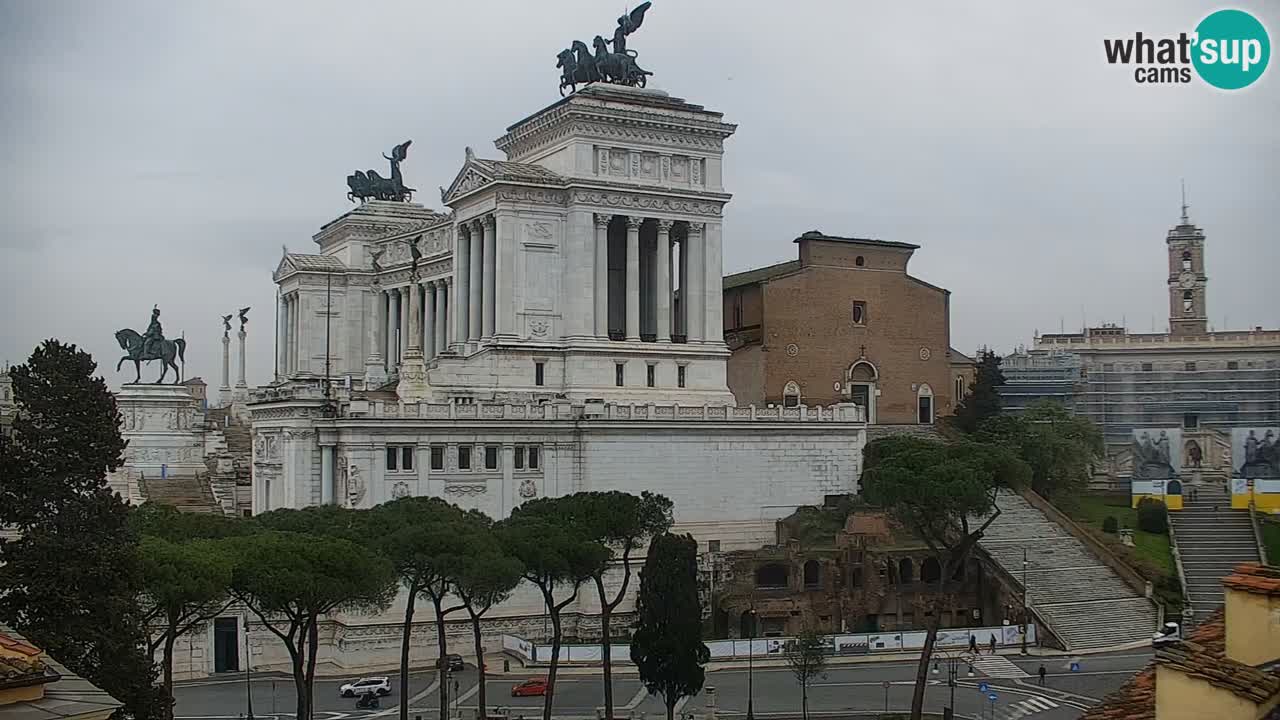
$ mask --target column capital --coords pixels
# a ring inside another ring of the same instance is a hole
[[[669,233],[674,225],[675,221],[668,219],[657,219],[657,227],[659,232],[665,233]]]
[[[641,216],[626,216],[626,224],[627,228],[639,228],[642,223],[644,222],[645,218]]]
[[[489,232],[492,233],[496,227],[496,216],[491,213],[484,215],[481,221]]]
[[[612,215],[607,215],[598,213],[594,213],[594,223],[597,228],[607,228],[613,217]]]
[[[483,231],[483,218],[474,218],[467,223],[471,226],[473,232],[479,233]]]
[[[702,223],[689,222],[687,225],[687,233],[690,237],[695,236],[701,236],[704,232],[704,224]]]
[[[469,221],[465,221],[455,224],[455,230],[456,236],[469,235],[470,230],[469,225]]]

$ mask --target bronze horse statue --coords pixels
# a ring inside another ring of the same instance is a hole
[[[415,189],[404,185],[400,165],[406,158],[411,140],[394,147],[391,156],[383,155],[391,164],[391,177],[383,178],[375,170],[357,171],[346,178],[349,189],[348,199],[353,202],[358,199],[362,202],[372,199],[405,202],[411,201]]]
[[[158,342],[158,351],[144,352],[142,335],[131,329],[126,328],[116,332],[115,336],[120,346],[127,354],[117,362],[117,373],[125,360],[132,360],[135,364],[135,384],[140,382],[140,365],[141,361],[161,360],[163,370],[157,384],[163,383],[169,368],[172,367],[175,373],[174,385],[181,381],[181,372],[175,360],[184,361],[185,340],[180,338],[175,340],[164,339]]]

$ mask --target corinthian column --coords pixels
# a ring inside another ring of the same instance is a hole
[[[455,258],[453,287],[455,288],[453,300],[454,330],[453,343],[465,343],[469,335],[469,313],[470,285],[471,247],[470,238],[471,230],[467,224],[457,225],[454,248]]]
[[[670,232],[674,221],[662,219],[657,221],[657,238],[655,271],[656,297],[656,341],[661,342],[671,342],[671,299],[672,295],[671,284],[670,259],[671,255]]]
[[[423,314],[424,324],[422,336],[424,358],[429,359],[435,356],[437,347],[436,338],[436,309],[435,282],[430,282],[423,285],[425,291]]]
[[[644,218],[635,216],[626,216],[626,286],[625,290],[626,306],[626,341],[640,341],[640,292],[639,281],[640,273],[639,230]]]
[[[485,229],[484,235],[483,266],[483,307],[482,332],[484,337],[492,338],[495,332],[496,316],[496,296],[495,287],[497,267],[496,262],[496,219],[492,214],[483,219],[482,224]]]
[[[685,295],[685,312],[688,340],[691,342],[703,340],[705,336],[706,272],[704,236],[704,223],[688,223],[687,244],[689,249],[688,266],[688,291]]]
[[[595,233],[594,254],[594,333],[597,338],[607,339],[609,333],[608,302],[609,298],[608,275],[608,226],[613,216],[598,214],[594,214]]]
[[[471,245],[470,282],[468,304],[469,315],[467,341],[478,341],[482,335],[484,313],[483,296],[484,268],[487,260],[484,256],[484,225],[480,220],[476,220],[471,223],[470,247]]]

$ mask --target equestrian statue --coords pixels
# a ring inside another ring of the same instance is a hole
[[[135,384],[140,383],[140,363],[144,361],[158,360],[162,361],[162,374],[156,384],[163,383],[170,367],[175,371],[174,385],[181,381],[181,371],[175,359],[183,362],[186,344],[184,339],[169,340],[164,337],[160,320],[160,310],[154,306],[150,322],[145,333],[141,334],[127,328],[116,331],[115,336],[120,346],[127,354],[117,362],[117,373],[125,360],[132,360],[135,364]]]
[[[405,202],[411,201],[414,189],[404,185],[399,164],[407,158],[407,150],[412,141],[408,140],[394,147],[391,156],[383,155],[390,163],[391,171],[391,178],[383,178],[375,170],[357,171],[346,178],[349,188],[348,199],[353,202],[359,199],[361,203],[371,199]]]
[[[627,37],[640,27],[651,2],[644,2],[629,13],[618,18],[612,41],[597,35],[593,40],[594,55],[584,42],[575,40],[568,49],[561,51],[558,55],[557,67],[562,71],[560,90],[562,97],[567,86],[571,92],[576,92],[578,85],[600,82],[644,88],[651,72],[641,69],[636,63],[637,52],[626,47]]]

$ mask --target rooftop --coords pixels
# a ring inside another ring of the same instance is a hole
[[[731,288],[754,284],[779,276],[793,272],[801,268],[800,260],[791,260],[764,267],[724,276],[722,283],[722,289],[726,290]]]
[[[473,163],[489,174],[496,181],[503,180],[513,182],[528,182],[559,186],[565,184],[566,178],[548,169],[536,164],[497,160],[488,160],[476,158]]]
[[[857,238],[827,235],[817,230],[811,230],[796,238],[794,242],[800,242],[806,240],[813,240],[837,242],[868,246],[914,250],[920,247],[914,244],[866,238]]]
[[[1254,563],[1238,565],[1232,574],[1223,580],[1223,585],[1227,588],[1244,592],[1269,596],[1280,596],[1280,568],[1265,566]]]
[[[298,271],[325,272],[342,272],[347,269],[344,263],[336,257],[325,255],[294,253],[288,253],[284,256]]]
[[[52,658],[38,655],[40,651],[15,633],[0,625],[0,686],[18,687],[35,683],[43,683],[43,696],[37,699],[9,702],[0,709],[0,716],[7,720],[104,720],[121,707],[120,703],[105,692],[70,671]]]

